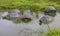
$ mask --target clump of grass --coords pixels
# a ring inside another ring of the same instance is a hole
[[[41,36],[60,36],[60,28],[54,28],[52,29],[51,29],[46,32],[41,33]]]
[[[46,33],[46,36],[60,36],[60,29],[52,29]]]
[[[11,19],[13,22],[17,24],[22,22],[27,23],[31,22],[32,19]]]
[[[20,21],[22,20],[15,19],[12,20],[12,21],[17,24],[22,22]]]

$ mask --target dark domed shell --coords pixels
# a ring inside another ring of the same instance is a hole
[[[25,10],[24,13],[21,18],[24,19],[32,19],[32,16],[30,10]]]
[[[53,10],[56,11],[55,7],[51,6],[47,6],[49,7],[46,7],[44,11],[47,11],[45,12]]]
[[[50,16],[45,16],[41,17],[39,21],[40,21],[45,24],[53,22],[54,18]]]

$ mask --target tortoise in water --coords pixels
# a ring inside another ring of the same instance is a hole
[[[56,15],[57,9],[56,11],[55,7],[51,6],[49,6],[45,8],[44,13],[46,15],[52,16],[55,17]]]
[[[46,15],[42,17],[41,17],[39,21],[41,26],[43,24],[41,23],[48,24],[54,21],[54,17],[53,17]]]
[[[4,12],[3,15],[5,16],[2,16],[4,20],[5,19],[12,19],[16,18],[16,19],[20,17],[20,13],[19,15],[20,11],[18,9],[14,9],[10,12]]]
[[[20,10],[16,9],[14,9],[9,13],[9,17],[12,18],[19,18],[20,16]]]
[[[22,16],[21,15],[21,19],[25,22],[28,22],[32,20],[32,16],[30,10],[25,10]]]

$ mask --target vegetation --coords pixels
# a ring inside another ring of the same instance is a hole
[[[11,20],[16,24],[18,24],[22,22],[23,21],[16,19]]]
[[[22,22],[27,23],[31,22],[33,20],[31,19],[9,19],[11,20],[16,24],[18,24]]]
[[[60,28],[56,28],[54,29],[49,30],[47,33],[42,33],[42,36],[60,36]]]
[[[60,4],[59,0],[0,0],[0,11],[1,11],[5,10],[3,11],[13,9],[15,8],[20,9],[23,13],[23,10],[30,9],[32,11],[37,13],[41,11],[46,7],[51,5],[55,7],[59,10],[60,6]]]
[[[60,36],[60,29],[57,29],[53,30],[53,29],[47,33],[47,36]]]

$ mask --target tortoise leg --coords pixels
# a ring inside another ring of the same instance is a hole
[[[42,21],[40,19],[39,21],[39,25],[42,25]]]
[[[6,19],[6,17],[3,17],[3,19]]]

